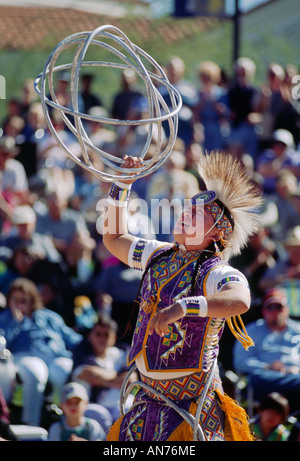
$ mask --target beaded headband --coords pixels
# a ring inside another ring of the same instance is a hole
[[[208,190],[210,191],[204,191],[197,194],[191,198],[191,204],[194,205],[204,206],[204,207],[212,216],[215,222],[215,225],[222,235],[222,239],[229,240],[230,236],[233,231],[234,227],[234,222],[232,217],[229,211],[221,201],[217,199],[217,195],[214,191]]]

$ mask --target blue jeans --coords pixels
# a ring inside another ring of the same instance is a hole
[[[290,408],[291,412],[300,411],[300,374],[286,374],[273,370],[260,370],[250,376],[249,377],[249,384],[252,386],[254,394],[254,398],[260,401],[267,395],[272,392],[277,392],[285,396],[288,400],[290,404]]]

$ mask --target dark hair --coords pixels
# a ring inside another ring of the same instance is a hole
[[[117,334],[118,326],[117,322],[113,319],[106,315],[100,315],[97,320],[94,324],[90,330],[91,331],[97,327],[98,326],[105,328],[107,328],[111,331]]]
[[[279,413],[282,417],[282,419],[284,422],[287,418],[289,414],[290,408],[288,400],[282,395],[276,392],[273,392],[266,396],[262,401],[259,407],[259,410],[262,411],[266,409],[270,409],[275,411]]]

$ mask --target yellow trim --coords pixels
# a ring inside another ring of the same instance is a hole
[[[122,421],[123,421],[124,416],[122,416],[117,420],[116,420],[114,424],[110,427],[106,437],[106,441],[118,441],[119,439],[120,430]]]
[[[240,315],[237,316],[231,317],[230,317],[226,320],[229,327],[232,333],[241,343],[246,350],[251,346],[255,345],[252,339],[248,335],[245,327]],[[240,328],[237,322],[237,318],[241,324],[242,330]]]
[[[226,441],[254,441],[254,437],[250,429],[249,424],[249,420],[248,416],[243,408],[233,399],[227,395],[223,393],[217,388],[215,391],[219,404],[224,413],[225,418],[225,422],[224,435]]]
[[[168,441],[193,441],[193,431],[191,425],[189,424],[184,420],[170,435],[167,440]],[[189,407],[188,412],[192,414],[194,416],[196,412],[197,408],[197,404],[195,402],[191,402],[191,404]]]

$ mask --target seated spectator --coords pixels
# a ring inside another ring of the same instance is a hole
[[[290,170],[298,178],[300,178],[300,152],[294,151],[294,142],[292,134],[288,131],[283,129],[279,129],[272,133],[271,147],[263,151],[258,158],[256,168],[258,173],[262,175],[264,179],[264,189],[266,193],[276,193],[276,179],[282,169]]]
[[[120,82],[120,88],[118,92],[114,95],[111,110],[111,114],[114,119],[126,120],[126,116],[130,105],[138,98],[142,97],[143,93],[137,88],[137,75],[132,69],[127,69],[122,72]]]
[[[19,278],[10,285],[7,297],[7,306],[0,314],[1,333],[6,339],[8,348],[14,356],[14,360],[23,388],[23,400],[22,423],[39,426],[41,418],[41,411],[44,399],[44,391],[48,382],[52,385],[53,391],[59,392],[67,380],[72,369],[72,350],[80,341],[82,337],[66,325],[60,316],[44,307],[36,286],[32,281],[24,278]]]
[[[284,70],[278,63],[272,63],[267,67],[266,76],[266,83],[263,84],[258,93],[256,104],[256,111],[262,115],[260,141],[261,139],[261,145],[264,149],[276,127],[276,122],[278,115],[283,108],[285,102],[284,100],[283,93],[285,74]]]
[[[186,66],[181,57],[172,55],[166,64],[166,73],[170,83],[175,87],[180,94],[182,99],[182,107],[178,115],[178,126],[177,137],[183,141],[186,148],[194,141],[193,116],[193,110],[197,102],[198,95],[196,86],[192,82],[185,78]],[[171,108],[172,106],[169,91],[165,85],[158,85],[158,89],[167,104]],[[170,133],[169,123],[166,120],[163,124],[167,138]]]
[[[256,158],[258,151],[258,137],[256,133],[255,126],[257,122],[257,115],[255,112],[255,99],[257,94],[257,90],[253,84],[253,80],[256,72],[256,64],[249,58],[242,57],[237,60],[234,73],[234,79],[233,83],[228,90],[228,101],[230,112],[231,123],[230,144],[235,144],[237,143],[243,146],[244,152],[249,154],[254,159]]]
[[[228,107],[227,94],[226,90],[219,85],[221,77],[221,69],[216,63],[208,61],[203,61],[199,67],[198,74],[201,86],[199,92],[199,100],[194,112],[195,124],[200,122],[203,127],[204,133],[203,150],[209,152],[213,150],[219,150],[224,148],[224,140],[222,134],[222,127],[227,123]]]
[[[39,256],[34,250],[30,244],[23,244],[15,248],[10,258],[7,258],[0,274],[0,290],[6,295],[10,283],[18,277],[25,277],[35,283],[39,288],[44,306],[61,315],[68,326],[74,327],[74,316],[73,307],[74,292],[67,273],[66,269],[62,263],[53,262]]]
[[[42,212],[38,211],[37,214],[37,218],[36,231],[51,236],[54,244],[58,251],[63,255],[66,253],[69,247],[69,242],[71,242],[75,235],[83,229],[87,229],[85,221],[80,212],[79,212],[68,207],[67,199],[56,191],[51,191],[47,193],[47,209]]]
[[[85,387],[78,383],[69,382],[63,387],[60,399],[60,407],[63,412],[61,419],[50,426],[48,433],[48,441],[105,441],[105,433],[103,429],[97,421],[85,416],[85,411],[89,400]]]
[[[1,179],[0,190],[4,193],[8,194],[13,199],[28,190],[28,183],[26,175],[25,170],[22,164],[14,158],[18,151],[14,138],[7,136],[2,136],[0,139],[0,165]]]
[[[54,246],[54,245],[51,239],[48,235],[36,232],[36,214],[33,208],[29,205],[22,205],[14,208],[11,219],[12,227],[11,232],[0,240],[0,245],[5,246],[13,250],[15,248],[24,244],[29,244],[40,258],[45,258],[51,261],[56,262],[61,261],[61,256]]]
[[[266,292],[262,302],[262,318],[247,325],[247,330],[249,335],[255,343],[255,347],[250,347],[247,351],[237,343],[234,345],[233,356],[234,369],[237,373],[246,375],[248,380],[248,384],[252,387],[254,395],[254,399],[260,401],[264,398],[271,392],[278,392],[288,399],[292,412],[296,411],[300,409],[300,396],[299,392],[300,380],[300,356],[298,351],[299,347],[300,321],[292,320],[289,316],[289,308],[285,294],[281,289],[277,288]]]
[[[92,74],[88,73],[84,73],[81,78],[81,89],[80,93],[83,104],[84,110],[85,113],[89,113],[88,112],[91,107],[98,106],[103,106],[103,104],[102,100],[92,89],[92,88],[94,81],[95,76]]]
[[[93,297],[94,291],[92,280],[96,269],[96,265],[93,256],[93,252],[96,247],[96,241],[90,237],[88,229],[84,229],[74,235],[69,245],[69,249],[65,254],[64,260],[65,260],[67,267],[67,274],[73,289],[75,295],[85,294]]]
[[[300,140],[299,125],[300,120],[299,103],[299,99],[295,100],[293,93],[293,89],[295,84],[295,76],[299,75],[299,70],[293,64],[289,64],[284,67],[285,77],[284,82],[282,90],[282,94],[284,101],[283,106],[277,115],[275,125],[275,129],[280,128],[286,129],[291,132],[293,136],[295,141],[295,145],[298,146]]]
[[[276,179],[275,193],[269,197],[277,208],[278,212],[278,219],[274,226],[271,229],[271,236],[282,242],[286,239],[289,232],[300,222],[296,207],[295,206],[293,198],[297,188],[297,178],[291,171],[282,169],[279,173]]]
[[[50,168],[56,166],[60,167],[64,169],[74,165],[62,147],[57,143],[56,139],[50,130],[46,128],[44,136],[39,139],[36,144],[37,150],[36,152],[37,156],[37,167],[39,171],[43,167]],[[80,156],[81,152],[80,146],[72,132],[67,130],[62,115],[57,110],[53,110],[51,116],[53,126],[57,134],[69,151],[71,151],[75,156]],[[62,96],[62,100],[65,99],[65,95],[59,95],[55,92],[58,99]],[[69,93],[67,93],[66,98],[69,98]]]
[[[85,123],[87,133],[92,144],[103,151],[111,153],[114,152],[115,147],[116,135],[116,129],[107,125],[103,122],[90,120],[86,120]],[[93,117],[108,118],[108,111],[103,107],[98,106],[94,106],[89,109],[87,113]]]
[[[283,241],[283,245],[286,251],[286,257],[279,260],[272,266],[267,269],[258,282],[260,289],[266,290],[280,284],[286,286],[292,280],[294,285],[300,278],[300,226],[295,226],[288,234],[286,240]]]
[[[15,157],[18,151],[14,138],[7,136],[2,136],[0,139],[0,175],[1,179],[0,184],[0,228],[1,232],[7,232],[10,228],[9,218],[11,217],[12,209],[17,205],[23,203],[28,193],[28,182],[25,170],[23,166]]]
[[[161,142],[163,147],[166,140],[164,129],[160,132],[156,124],[143,124],[141,125],[122,125],[117,128],[116,132],[115,151],[116,155],[122,157],[126,154],[136,156],[140,156],[144,149],[150,136],[152,145],[156,147],[159,141],[159,136],[162,135]],[[126,117],[127,120],[137,120],[148,119],[150,116],[149,111],[149,107],[147,99],[143,97],[134,100],[127,110]]]
[[[73,366],[72,379],[85,385],[88,390],[89,398],[91,403],[95,403],[109,411],[114,422],[119,416],[120,389],[127,372],[127,350],[116,347],[115,345],[117,329],[117,324],[112,319],[101,317],[89,332],[87,336],[75,349],[73,353],[73,358],[74,362]],[[134,380],[134,373],[130,378]]]
[[[241,254],[237,256],[233,259],[234,263],[234,266],[243,272],[247,278],[252,294],[253,300],[261,297],[263,293],[259,285],[259,281],[267,270],[275,265],[277,260],[282,260],[285,255],[284,251],[276,240],[270,238],[268,228],[263,227],[256,233],[250,237],[249,242],[246,248],[242,250]]]
[[[252,431],[256,440],[263,441],[287,441],[291,432],[283,425],[285,424],[289,415],[289,403],[285,397],[276,392],[273,392],[264,398],[259,406],[258,413],[254,419],[250,423],[250,428]]]

